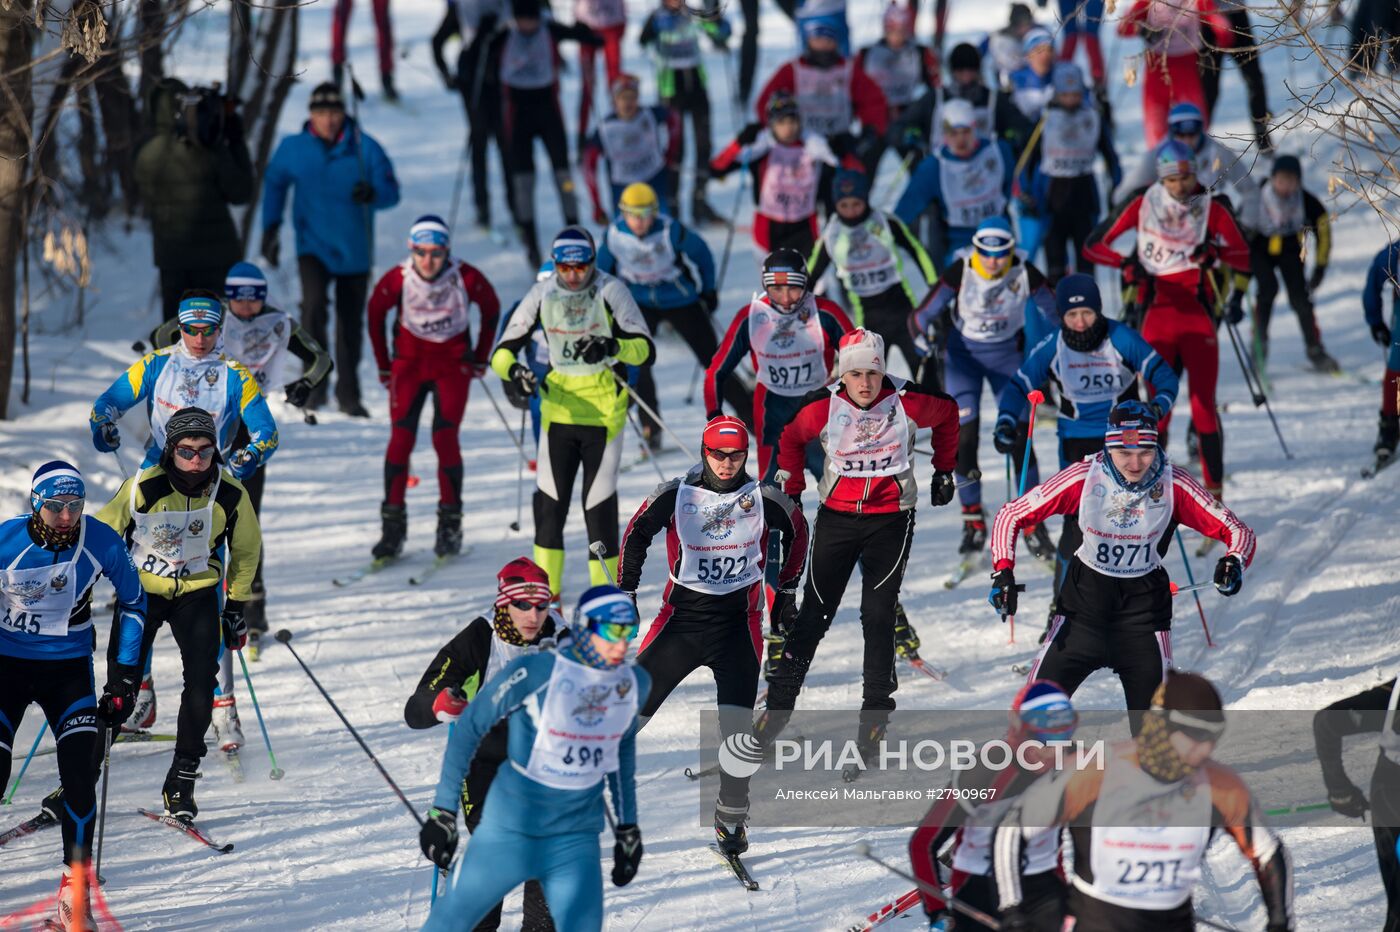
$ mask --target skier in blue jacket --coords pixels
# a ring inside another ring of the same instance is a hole
[[[147,598],[124,541],[109,527],[84,513],[85,484],[77,468],[60,460],[41,465],[31,480],[30,513],[0,523],[0,695],[0,786],[8,786],[15,736],[29,703],[38,703],[55,737],[62,792],[50,818],[61,818],[64,868],[58,895],[62,928],[76,927],[80,912],[86,920],[82,928],[94,928],[89,903],[78,903],[68,875],[78,849],[90,850],[95,823],[95,760],[100,760],[98,719],[115,727],[131,713],[140,676],[139,658]],[[100,703],[94,691],[92,586],[105,574],[116,589],[117,663],[108,669],[108,683]]]
[[[1387,351],[1386,369],[1382,383],[1382,401],[1378,436],[1374,449],[1378,466],[1387,465],[1394,456],[1400,439],[1400,414],[1397,410],[1397,394],[1400,390],[1400,240],[1381,249],[1372,260],[1362,295],[1362,303],[1366,322],[1376,343]],[[1384,294],[1388,289],[1392,295],[1392,307],[1389,325],[1386,321],[1383,304]]]
[[[1179,387],[1178,375],[1132,327],[1103,316],[1101,294],[1093,277],[1075,273],[1060,280],[1055,293],[1056,312],[1060,319],[1060,329],[1037,344],[1002,390],[992,439],[998,453],[1011,453],[1024,439],[1017,426],[1025,416],[1028,393],[1053,382],[1060,405],[1058,424],[1060,469],[1102,451],[1110,412],[1119,401],[1137,398],[1136,378],[1140,374],[1156,393],[1149,402],[1159,417],[1172,409]],[[1076,514],[1066,514],[1057,549],[1054,591],[1057,596],[1063,575],[1082,540]]]
[[[336,326],[335,351],[336,398],[342,412],[361,417],[369,416],[361,403],[357,371],[365,333],[364,310],[373,256],[374,211],[391,208],[400,201],[400,189],[390,160],[381,146],[345,114],[343,99],[337,86],[327,81],[311,91],[309,119],[300,133],[282,138],[264,174],[261,252],[273,269],[280,263],[280,229],[289,189],[293,189],[292,217],[296,236],[296,252],[303,297],[301,323],[321,345],[327,346],[327,290],[334,281]],[[313,390],[309,407],[319,407],[326,402],[325,382]]]
[[[462,782],[483,738],[501,719],[508,719],[508,766],[501,767],[486,796],[482,818],[422,929],[428,932],[470,929],[512,889],[533,878],[540,881],[552,916],[566,917],[569,930],[602,930],[603,895],[597,836],[608,804],[602,789],[605,779],[616,810],[613,883],[624,887],[635,875],[643,853],[635,793],[635,726],[637,710],[645,703],[651,681],[647,673],[626,659],[628,644],[638,633],[639,617],[632,597],[613,586],[600,584],[582,593],[570,628],[578,636],[556,652],[530,654],[511,661],[481,687],[458,722],[448,744],[434,801],[419,836],[424,855],[442,868],[450,863],[459,839],[456,825]]]

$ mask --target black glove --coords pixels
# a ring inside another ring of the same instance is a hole
[[[512,380],[502,382],[504,395],[509,403],[518,410],[529,410],[531,395],[522,391],[517,382]]]
[[[707,422],[719,417],[723,416],[722,410],[717,409],[707,412],[706,417]]]
[[[1374,341],[1383,348],[1387,348],[1391,345],[1392,335],[1388,327],[1383,323],[1379,323],[1371,327],[1371,334]]]
[[[1009,567],[992,574],[993,585],[987,601],[1004,617],[1017,614],[1017,593],[1024,590],[1024,584],[1016,584],[1013,569]]]
[[[232,651],[239,651],[244,647],[248,639],[249,630],[244,615],[244,605],[242,601],[229,598],[225,603],[220,619],[223,642],[226,649]]]
[[[427,817],[420,830],[420,847],[426,858],[441,868],[446,869],[450,864],[458,843],[458,833],[456,824],[457,814],[454,810],[444,810],[434,807],[429,810]]]
[[[750,123],[740,130],[736,137],[736,141],[742,146],[752,145],[756,140],[763,128],[757,123]]]
[[[1016,423],[1009,419],[998,419],[993,429],[993,442],[995,450],[1002,454],[1013,454],[1016,444]]]
[[[1202,268],[1209,269],[1219,264],[1220,256],[1219,249],[1214,243],[1207,241],[1198,245],[1191,254],[1191,258],[1199,264]]]
[[[100,434],[103,441],[111,451],[115,451],[120,445],[120,436],[118,427],[115,423],[105,422],[100,427]]]
[[[1232,553],[1223,557],[1217,562],[1214,574],[1214,583],[1218,591],[1225,596],[1232,596],[1241,590],[1243,578],[1243,567],[1239,558]]]
[[[1005,932],[1030,932],[1034,927],[1029,918],[1018,905],[1002,908],[1000,915],[1000,928]]]
[[[618,824],[615,829],[614,864],[612,875],[612,882],[619,887],[627,885],[635,876],[643,854],[643,848],[640,830],[635,823]]]
[[[620,348],[617,340],[611,336],[601,336],[597,334],[582,338],[575,342],[574,347],[575,356],[587,364],[598,364],[609,358],[615,357]]]
[[[943,507],[953,500],[955,492],[955,481],[952,473],[943,471],[936,471],[932,479],[930,490],[930,500],[933,507]]]
[[[1244,320],[1243,292],[1236,290],[1232,294],[1228,300],[1224,315],[1226,322],[1231,325],[1238,325]]]
[[[356,182],[351,191],[351,198],[353,202],[361,204],[369,204],[374,201],[376,194],[374,186],[368,181],[361,180]]]
[[[305,406],[309,400],[312,390],[311,384],[307,379],[303,378],[294,381],[284,386],[286,397],[286,402],[294,407],[300,408]]]
[[[510,367],[508,384],[514,385],[518,392],[528,399],[535,394],[538,387],[538,379],[533,370],[519,363],[515,363]]]
[[[260,249],[261,254],[273,269],[279,268],[280,252],[280,224],[275,223],[267,227],[263,231]]]
[[[858,143],[857,138],[849,132],[842,131],[828,136],[828,145],[834,155],[840,158],[852,153],[856,150]]]
[[[1319,264],[1315,266],[1313,271],[1308,280],[1308,287],[1310,292],[1315,292],[1321,285],[1325,277],[1327,266]]]
[[[1120,270],[1124,284],[1134,286],[1146,284],[1150,280],[1151,275],[1139,259],[1135,251],[1124,262]]]
[[[1329,793],[1328,802],[1332,809],[1337,813],[1350,818],[1364,819],[1365,815],[1369,808],[1368,802],[1363,792],[1353,784],[1347,790],[1341,793]]]
[[[791,633],[795,622],[797,612],[796,597],[795,591],[790,589],[776,591],[770,611],[770,627],[785,635]]]
[[[711,289],[703,292],[699,295],[699,305],[708,313],[712,313],[717,309],[719,301],[718,296],[715,290]]]
[[[1161,421],[1169,411],[1163,409],[1162,405],[1155,401],[1149,404],[1149,407],[1154,417],[1157,421]]]
[[[141,675],[138,669],[118,666],[113,672],[113,678],[105,687],[97,706],[97,715],[112,728],[118,728],[127,720],[134,710]]]

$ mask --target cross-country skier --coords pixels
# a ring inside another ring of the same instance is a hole
[[[752,232],[755,243],[766,252],[790,247],[805,255],[812,249],[818,232],[817,201],[828,192],[833,171],[838,167],[838,156],[823,136],[807,133],[794,97],[782,93],[773,95],[769,103],[767,128],[752,123],[742,129],[733,141],[710,162],[711,173],[721,178],[738,169],[748,170],[753,176],[754,219]],[[850,157],[850,168],[860,164]]]
[[[621,380],[626,366],[649,366],[656,354],[646,322],[624,283],[597,269],[593,237],[581,228],[567,227],[553,241],[554,276],[533,286],[515,310],[491,357],[492,370],[524,397],[540,392],[543,435],[539,448],[534,507],[535,532],[534,561],[547,570],[556,599],[560,594],[564,565],[563,534],[578,470],[583,470],[582,503],[589,541],[604,543],[604,557],[615,571],[618,549],[616,484],[629,396]],[[550,370],[542,381],[520,359],[537,329],[543,332],[548,346]],[[589,562],[590,580],[597,584],[609,577],[592,555]]]
[[[1021,687],[1009,711],[1010,726],[1003,740],[1015,753],[1013,763],[995,770],[982,761],[969,770],[954,772],[949,794],[940,797],[926,814],[909,841],[910,860],[931,929],[950,928],[982,930],[989,928],[951,907],[935,891],[946,887],[959,901],[995,917],[999,909],[992,859],[993,840],[997,824],[1013,803],[1030,785],[1055,768],[1056,753],[1045,746],[1072,740],[1079,718],[1068,696],[1051,680],[1034,680]],[[1060,875],[1060,834],[1050,831],[1027,842],[1021,869],[1021,910],[1034,932],[1060,932],[1066,909],[1066,887]],[[940,861],[940,853],[947,844],[953,845],[948,861]]]
[[[1250,241],[1252,274],[1258,285],[1252,322],[1257,369],[1263,370],[1268,356],[1270,319],[1281,276],[1304,339],[1307,357],[1317,371],[1336,374],[1341,368],[1323,346],[1311,298],[1323,281],[1330,258],[1331,226],[1327,210],[1317,197],[1303,187],[1301,161],[1294,155],[1281,155],[1274,161],[1269,179],[1261,183],[1256,214],[1251,218],[1242,217],[1242,226],[1254,233]],[[1310,232],[1316,242],[1312,275],[1305,275],[1306,237]]]
[[[865,74],[883,93],[886,103],[889,128],[898,125],[907,110],[922,94],[935,91],[940,82],[937,55],[929,48],[914,41],[914,10],[892,0],[886,8],[882,20],[883,35],[880,40],[859,52],[855,61],[856,69]],[[872,171],[878,168],[880,158],[892,136],[888,128],[881,137],[872,141],[863,161]]]
[[[590,29],[601,41],[597,43],[579,43],[580,93],[577,128],[580,151],[589,130],[591,112],[594,101],[596,74],[596,58],[600,48],[604,59],[605,86],[612,87],[621,74],[622,56],[621,45],[625,34],[627,14],[623,0],[574,0],[574,21]]]
[[[854,568],[859,564],[862,575],[860,611],[864,642],[861,721],[856,743],[866,760],[882,741],[890,711],[895,708],[896,606],[912,542],[918,491],[913,463],[914,436],[918,429],[931,429],[933,475],[930,487],[931,505],[941,507],[952,501],[958,436],[957,407],[953,399],[887,376],[884,341],[872,331],[857,329],[841,339],[836,384],[812,392],[780,437],[778,481],[795,500],[804,489],[803,460],[807,443],[819,439],[827,458],[818,488],[822,502],[814,521],[810,565],[799,613],[782,635],[781,655],[768,678],[766,737],[782,727],[784,712],[791,712],[819,645],[834,618]]]
[[[148,660],[158,628],[167,622],[180,649],[184,680],[173,761],[161,792],[167,813],[187,822],[198,813],[193,791],[200,761],[207,751],[204,738],[212,717],[221,643],[227,650],[242,650],[249,632],[242,613],[249,597],[261,547],[261,532],[250,498],[238,479],[222,469],[214,420],[204,409],[186,406],[170,416],[165,426],[165,446],[159,461],[126,480],[96,517],[126,539],[147,595],[147,618],[143,633],[141,667]],[[115,625],[108,650],[109,681],[115,669],[125,670],[123,642]],[[221,584],[227,581],[227,594],[221,604]]]
[[[675,208],[678,191],[681,138],[679,116],[662,106],[641,107],[639,100],[640,82],[635,75],[621,74],[611,84],[611,94],[614,108],[585,139],[580,156],[584,179],[592,201],[594,222],[605,226],[610,220],[599,193],[598,170],[600,160],[604,164],[610,191],[609,202],[616,204],[626,186],[639,181],[654,189],[672,216],[680,216]]]
[[[723,223],[723,219],[704,199],[710,173],[711,148],[711,106],[707,86],[707,75],[701,60],[700,37],[703,32],[724,54],[729,55],[728,41],[732,33],[728,21],[720,14],[702,19],[692,15],[685,9],[684,0],[662,0],[661,5],[649,15],[638,38],[640,47],[654,46],[658,94],[661,104],[677,116],[678,144],[684,143],[683,119],[689,116],[695,172],[691,203],[691,217],[694,224]],[[672,191],[672,201],[680,203],[680,192]]]
[[[853,327],[838,305],[812,294],[804,258],[792,249],[778,249],[765,258],[761,274],[764,291],[736,313],[704,377],[704,397],[708,420],[720,415],[720,390],[726,390],[738,366],[747,356],[757,376],[752,414],[758,453],[758,478],[771,481],[777,469],[777,444],[782,431],[802,407],[806,394],[827,384],[840,338]],[[820,450],[809,451],[808,468],[816,475],[821,475]]]
[[[657,534],[665,534],[667,579],[660,610],[640,646],[636,663],[652,676],[652,689],[638,716],[643,726],[676,687],[699,666],[708,666],[714,674],[721,739],[750,730],[763,649],[764,576],[771,534],[781,537],[776,590],[770,617],[791,620],[807,552],[807,524],[797,503],[772,484],[756,481],[746,469],[750,436],[742,421],[727,414],[709,421],[701,436],[701,464],[656,488],[632,517],[623,539],[618,585],[633,595],[640,584],[648,548]],[[721,771],[714,827],[721,852],[739,854],[747,850],[748,781]]]
[[[1232,35],[1228,21],[1219,13],[1213,0],[1135,0],[1118,22],[1118,32],[1123,38],[1139,37],[1144,44],[1140,78],[1143,90],[1143,126],[1148,147],[1155,147],[1167,134],[1166,116],[1173,103],[1190,102],[1204,113],[1206,109],[1202,83],[1200,58],[1207,48],[1230,48]],[[1208,27],[1213,35],[1204,35]]]
[[[999,395],[999,405],[993,435],[995,450],[1006,455],[1025,443],[1018,426],[1025,414],[1029,392],[1052,386],[1059,401],[1057,425],[1060,469],[1102,451],[1110,410],[1119,401],[1137,398],[1136,378],[1139,374],[1154,390],[1150,405],[1158,414],[1172,409],[1179,386],[1176,374],[1133,328],[1103,315],[1101,292],[1091,276],[1079,274],[1064,277],[1056,288],[1055,301],[1060,323],[1058,332],[1042,341],[1032,350]],[[1053,588],[1056,596],[1070,560],[1082,541],[1076,513],[1063,515]],[[1051,615],[1058,614],[1052,598]]]
[[[1260,188],[1250,172],[1251,161],[1207,133],[1201,110],[1196,103],[1182,102],[1172,105],[1167,117],[1167,139],[1148,150],[1137,164],[1119,182],[1113,192],[1112,202],[1118,206],[1125,205],[1157,180],[1157,164],[1161,150],[1171,139],[1183,143],[1194,153],[1196,176],[1202,187],[1211,192],[1214,197],[1223,198],[1228,193],[1232,205],[1243,218],[1256,215]]]
[[[888,107],[883,91],[868,75],[840,53],[836,31],[827,23],[816,20],[803,30],[804,49],[800,56],[779,66],[760,93],[755,107],[759,122],[771,121],[770,101],[778,94],[791,94],[795,100],[807,132],[830,137],[842,133],[854,134],[857,121],[866,147],[881,138],[888,128]]]
[[[880,334],[888,348],[899,347],[911,374],[918,374],[920,358],[906,321],[914,308],[915,297],[901,252],[915,265],[923,290],[932,289],[938,278],[933,262],[907,226],[899,218],[869,205],[870,182],[865,172],[842,168],[833,179],[831,197],[834,211],[825,224],[810,262],[809,275],[815,283],[829,270],[833,271],[844,292],[856,324]],[[925,383],[935,388],[941,387],[936,368],[925,373],[934,381]]]
[[[662,214],[656,192],[643,182],[627,186],[618,203],[618,216],[604,233],[598,252],[598,269],[622,280],[630,291],[654,337],[663,321],[669,324],[689,346],[700,366],[707,366],[716,355],[717,341],[711,316],[718,306],[713,255],[702,237],[675,218]],[[635,389],[642,400],[659,413],[656,385],[650,366],[638,371]],[[753,404],[751,396],[737,379],[726,383],[726,399],[745,417]],[[661,427],[644,409],[641,414],[643,436],[651,449],[661,448]]]
[[[1011,75],[1025,65],[1023,42],[1026,35],[1033,29],[1039,28],[1030,7],[1026,3],[1014,2],[1010,5],[1008,22],[1006,26],[985,36],[981,43],[979,55],[990,58],[990,66],[1000,89],[1009,89]]]
[[[977,120],[971,104],[961,98],[944,102],[939,114],[944,145],[919,162],[893,212],[907,225],[916,230],[926,210],[933,210],[929,234],[920,238],[941,266],[953,263],[957,250],[969,246],[977,226],[988,217],[1006,216],[1011,194],[1015,159],[1007,142],[980,137],[977,132]]]
[[[1206,114],[1213,119],[1222,79],[1224,56],[1228,53],[1234,59],[1241,79],[1245,86],[1256,145],[1261,153],[1270,153],[1273,149],[1269,131],[1269,109],[1260,59],[1260,50],[1253,32],[1246,4],[1240,0],[1218,0],[1216,5],[1227,26],[1229,34],[1228,41],[1222,40],[1219,45],[1210,42],[1204,49],[1200,72]]]
[[[1122,268],[1126,284],[1137,288],[1137,303],[1146,311],[1141,335],[1173,369],[1189,376],[1192,423],[1199,436],[1199,447],[1205,487],[1217,498],[1223,494],[1223,437],[1214,399],[1219,368],[1217,329],[1225,284],[1216,277],[1228,273],[1226,266],[1238,273],[1234,286],[1240,291],[1248,280],[1248,247],[1228,208],[1199,186],[1192,151],[1173,139],[1159,149],[1158,182],[1128,204],[1100,238],[1085,248],[1084,256],[1095,263]],[[1135,229],[1137,242],[1127,257],[1110,248],[1118,236]],[[1243,318],[1243,308],[1235,301],[1224,314],[1228,323],[1237,324]],[[1160,425],[1165,431],[1169,412]]]
[[[1315,745],[1331,809],[1344,816],[1365,821],[1367,810],[1373,811],[1371,822],[1380,875],[1386,893],[1387,911],[1383,932],[1397,932],[1400,928],[1400,839],[1400,720],[1400,694],[1396,677],[1384,683],[1334,702],[1315,714],[1313,721]],[[1371,779],[1369,798],[1347,775],[1342,756],[1344,738],[1362,733],[1379,733],[1379,748]]]
[[[229,314],[223,318],[220,330],[223,354],[239,362],[251,372],[265,395],[280,387],[285,393],[286,402],[295,407],[305,407],[315,388],[323,383],[334,367],[329,353],[289,313],[266,303],[268,284],[265,275],[254,263],[238,262],[229,269],[223,287]],[[260,554],[257,574],[252,585],[253,597],[245,606],[245,617],[253,640],[267,631],[265,590],[262,576],[263,558]],[[175,345],[182,341],[179,318],[164,322],[152,335],[151,342],[155,349]],[[267,469],[265,464],[241,480],[259,516]],[[288,352],[302,362],[302,377],[283,383]],[[234,446],[245,446],[250,440],[245,424],[234,441]],[[221,676],[221,686],[231,687],[231,669]]]
[[[493,36],[488,51],[488,67],[498,73],[502,97],[502,140],[506,154],[511,210],[532,271],[541,264],[534,209],[534,141],[537,137],[547,150],[565,224],[571,226],[578,223],[578,204],[569,161],[568,143],[560,106],[558,76],[559,63],[558,42],[570,40],[595,48],[604,41],[582,22],[567,26],[542,16],[540,0],[511,0],[511,21]]]
[[[1106,69],[1099,36],[1104,13],[1105,0],[1058,0],[1058,4],[1063,40],[1059,57],[1062,62],[1073,62],[1077,49],[1082,43],[1088,63],[1095,96],[1100,103],[1107,103]]]
[[[391,429],[384,465],[385,498],[381,508],[382,534],[372,553],[377,561],[399,557],[407,534],[406,492],[409,464],[422,411],[430,395],[433,401],[431,434],[438,465],[439,499],[434,553],[441,559],[461,552],[462,486],[463,473],[459,434],[473,377],[485,376],[499,312],[499,301],[493,287],[479,269],[451,256],[450,231],[441,217],[429,214],[414,220],[408,235],[409,258],[387,271],[376,285],[369,302],[369,331],[381,383],[388,389]],[[396,312],[391,348],[384,329],[389,313]]]
[[[167,446],[167,422],[176,410],[195,405],[212,414],[218,426],[217,442],[234,476],[241,480],[254,474],[270,457],[279,445],[276,425],[254,375],[240,362],[219,349],[224,308],[217,296],[200,294],[181,299],[178,320],[182,335],[178,344],[146,354],[117,379],[95,401],[89,418],[93,443],[98,452],[115,452],[121,443],[116,421],[129,409],[144,401],[149,419],[150,434],[142,466],[155,465]],[[248,441],[237,449],[233,448],[242,428],[247,430]]]
[[[1048,30],[1038,26],[1027,31],[1022,39],[1022,54],[1026,64],[1009,74],[1009,95],[1025,119],[1025,129],[1029,131],[1041,118],[1045,107],[1053,96],[1052,76],[1056,58],[1053,38]],[[1019,150],[1026,140],[1022,138],[1019,145],[1013,146],[1013,150]]]
[[[0,786],[9,786],[14,739],[30,702],[38,704],[56,739],[58,772],[62,785],[60,812],[63,839],[58,919],[62,929],[95,929],[89,902],[78,904],[69,869],[81,852],[90,852],[97,820],[93,760],[99,756],[97,718],[117,727],[132,711],[140,678],[140,647],[147,606],[146,595],[124,542],[108,526],[85,514],[86,486],[77,468],[63,461],[51,461],[37,468],[30,485],[30,514],[0,522],[0,721]],[[118,606],[112,627],[117,663],[109,665],[107,685],[99,702],[94,693],[92,587],[104,574],[115,588]]]
[[[1373,339],[1387,353],[1382,387],[1378,434],[1374,449],[1377,468],[1388,465],[1395,455],[1400,439],[1400,416],[1396,404],[1400,396],[1400,240],[1382,248],[1371,261],[1362,295],[1364,317]],[[1393,297],[1389,325],[1386,321],[1383,302],[1387,289]]]
[[[961,99],[972,105],[975,133],[978,137],[1006,139],[1014,138],[1021,130],[1024,119],[1007,93],[989,88],[983,81],[980,52],[970,43],[961,43],[953,47],[948,58],[949,80],[930,89],[907,107],[897,122],[893,122],[888,136],[907,153],[923,145],[927,151],[937,151],[943,144],[941,107],[950,100]]]
[[[1197,927],[1191,898],[1210,844],[1219,833],[1229,834],[1255,872],[1267,913],[1266,932],[1289,932],[1292,928],[1293,879],[1290,858],[1281,840],[1263,824],[1258,808],[1243,780],[1230,768],[1210,758],[1226,724],[1220,695],[1208,680],[1196,674],[1170,670],[1154,693],[1140,733],[1131,741],[1111,744],[1106,758],[1088,754],[1073,760],[1073,769],[1033,784],[1016,800],[997,828],[992,858],[1004,932],[1027,932],[1038,927],[1027,911],[1030,888],[1022,878],[1024,858],[1044,835],[1058,836],[1061,825],[1068,832],[1075,856],[1069,875],[1069,913],[1075,932],[1189,932]]]
[[[1039,270],[1019,257],[1009,223],[997,216],[982,222],[973,237],[971,251],[945,268],[935,290],[909,322],[910,329],[929,344],[931,354],[941,355],[946,389],[956,400],[960,425],[957,450],[956,471],[964,527],[958,555],[965,564],[981,559],[986,539],[986,521],[982,503],[978,450],[980,439],[980,409],[984,381],[998,397],[1025,359],[1030,306],[1041,319],[1040,331],[1052,328],[1056,313],[1054,297]],[[1054,553],[1047,530],[1038,523],[1025,529],[1026,545],[1038,559],[1050,560]],[[1011,452],[1017,476],[1022,472],[1028,421],[1017,425],[1017,440]],[[1029,487],[1039,480],[1033,450],[1027,472]]]
[[[651,677],[626,659],[628,645],[640,626],[633,599],[614,586],[595,586],[582,593],[570,626],[575,639],[557,650],[516,657],[482,685],[450,736],[434,801],[419,836],[423,853],[441,868],[450,863],[458,841],[456,822],[462,784],[480,747],[497,723],[508,720],[507,753],[510,765],[499,769],[479,822],[423,929],[427,932],[470,929],[516,886],[537,879],[551,911],[575,931],[602,930],[603,894],[597,837],[609,804],[602,791],[605,779],[616,811],[613,884],[624,887],[635,876],[643,854],[635,786],[635,726],[637,711],[647,700]]]
[[[1055,65],[1052,84],[1054,95],[1044,109],[1042,133],[1019,181],[1023,206],[1044,221],[1045,272],[1053,285],[1069,271],[1086,271],[1091,263],[1081,258],[1105,199],[1101,199],[1093,170],[1096,156],[1102,157],[1112,187],[1118,184],[1122,173],[1109,125],[1095,105],[1087,99],[1082,72],[1074,63],[1062,62]]]
[[[1184,471],[1175,468],[1158,446],[1157,418],[1146,403],[1126,400],[1113,407],[1105,434],[1104,451],[1073,464],[1006,505],[997,514],[992,531],[993,583],[989,600],[1004,618],[1017,612],[1014,544],[1017,530],[1055,515],[1077,514],[1083,539],[1065,574],[1058,597],[1059,613],[1031,669],[1029,679],[1051,679],[1071,695],[1091,673],[1111,666],[1122,685],[1134,732],[1171,663],[1172,596],[1162,559],[1179,524],[1226,544],[1228,552],[1217,561],[1213,577],[1216,589],[1225,597],[1238,593],[1255,551],[1255,535],[1239,518]]]
[[[424,729],[456,721],[482,693],[482,687],[510,662],[522,656],[553,649],[565,631],[562,618],[551,610],[551,595],[547,573],[527,557],[519,557],[505,564],[497,575],[498,589],[491,616],[477,616],[438,651],[405,705],[404,718],[410,728]],[[467,831],[474,834],[480,822],[487,793],[501,765],[507,761],[507,725],[499,723],[485,734],[461,785],[460,802]],[[554,928],[538,880],[525,882],[523,910],[525,928],[541,932]],[[501,902],[474,929],[489,932],[500,927]]]

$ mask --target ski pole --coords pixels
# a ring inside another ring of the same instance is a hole
[[[618,376],[616,372],[610,369],[614,379],[620,387],[622,387],[636,404],[658,424],[676,443],[679,448],[692,460],[696,458],[686,445],[678,436],[664,421],[654,409],[642,399],[638,395],[627,382]]]
[[[1279,426],[1268,399],[1257,374],[1247,362],[1241,348],[1241,341],[1235,324],[1225,321],[1237,359],[1244,370],[1247,386],[1253,381],[1251,389],[1255,406],[1263,406],[1286,458],[1290,460],[1294,458],[1287,447]]]
[[[685,399],[685,405],[693,405],[700,372],[700,367],[698,361],[693,367],[688,389]]]
[[[716,294],[722,294],[733,244],[738,214],[741,208],[748,180],[748,168],[746,164],[740,169],[741,174],[733,208],[730,217],[716,283]]]
[[[666,482],[667,478],[654,457],[650,453],[645,441],[642,429],[634,410],[629,406],[627,410],[628,420],[637,436],[645,458],[653,467],[662,482]]]
[[[354,137],[360,184],[369,184],[363,146],[363,128],[360,120],[358,104],[366,97],[355,76],[352,63],[347,60],[345,64],[351,86],[352,120],[354,124]],[[373,254],[373,209],[371,204],[367,202],[362,205],[362,217],[365,230],[365,240],[369,261],[372,266]]]
[[[1214,586],[1213,582],[1194,583],[1186,586],[1181,586],[1174,582],[1169,582],[1169,589],[1172,597],[1183,593],[1200,591]]]
[[[432,872],[432,882],[430,902],[430,907],[435,904],[438,893],[439,879],[446,872],[442,869],[438,868],[436,864],[430,865]],[[450,743],[455,729],[455,722],[449,722],[448,735],[448,742]]]
[[[1195,590],[1197,588],[1194,578],[1194,574],[1179,526],[1176,531],[1176,537],[1190,584],[1187,591]],[[1192,591],[1206,638],[1208,647],[1214,647],[1208,627],[1202,604],[1198,592]]]
[[[124,479],[130,479],[131,475],[120,453],[120,448],[118,447],[113,449],[113,454],[117,462]]]
[[[399,799],[408,810],[420,827],[424,824],[422,818],[403,792],[340,709],[305,662],[291,645],[292,633],[287,629],[279,629],[274,637],[287,647],[314,685],[325,699],[386,781]]]
[[[908,173],[915,153],[911,150],[900,163],[893,178],[889,181],[888,190],[889,196],[883,199],[887,203],[882,209],[888,212],[892,212],[900,191],[900,186],[904,178]]]
[[[113,729],[110,725],[106,728],[102,775],[102,788],[97,830],[96,835],[96,846],[93,876],[93,883],[101,884],[100,869],[102,858],[103,843],[105,832],[105,816],[107,805],[110,764],[110,752],[113,739]]]
[[[237,651],[238,656],[260,728],[268,752],[272,767],[269,776],[272,781],[280,780],[286,773],[277,765],[264,719],[251,679],[247,663],[241,651]]]
[[[604,558],[606,548],[602,541],[595,541],[589,544],[589,551],[597,558],[610,585],[617,587],[616,581]]]
[[[450,217],[448,225],[449,230],[455,228],[462,189],[469,159],[470,137],[464,140],[463,150],[460,157],[452,194]]]
[[[956,910],[988,928],[999,932],[1001,925],[998,919],[946,893],[941,889],[879,858],[873,854],[868,843],[861,841],[855,847],[855,854],[870,860],[894,874],[912,882],[941,899],[952,909]]]
[[[36,736],[29,752],[25,759],[13,784],[3,801],[3,805],[10,805],[20,783],[48,727],[47,719],[42,721],[41,728]]]
[[[525,463],[525,459],[523,455],[518,459],[517,472],[517,504],[515,520],[510,526],[511,530],[516,532],[520,531],[523,505],[523,475]],[[521,411],[521,422],[519,436],[519,446],[523,452],[523,444],[528,414],[528,408]]]
[[[1032,390],[1027,396],[1029,407],[1029,415],[1027,437],[1023,454],[1023,460],[1020,477],[1018,493],[1017,498],[1025,494],[1036,419],[1036,407],[1044,401],[1044,394],[1039,390]],[[1010,614],[1005,617],[1009,624],[1009,643],[1015,643],[1015,614]]]
[[[493,408],[507,435],[515,446],[523,464],[528,458],[523,446],[523,436],[518,440],[507,421],[503,412],[491,391],[485,379],[478,379],[477,382]]]

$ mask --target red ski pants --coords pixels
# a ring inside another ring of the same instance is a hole
[[[1142,83],[1143,87],[1143,122],[1148,148],[1155,148],[1167,135],[1166,120],[1170,108],[1176,104],[1186,102],[1194,103],[1203,114],[1207,113],[1196,53],[1168,56],[1149,52],[1144,55]]]
[[[392,25],[389,13],[389,0],[372,0],[373,14],[375,19],[380,71],[382,75],[392,74],[394,70]],[[333,65],[342,65],[346,59],[345,39],[353,7],[354,0],[336,0],[332,23],[332,37],[331,60]]]
[[[460,505],[463,469],[458,434],[468,398],[471,375],[470,363],[455,359],[434,360],[430,359],[399,358],[393,361],[388,389],[391,432],[385,459],[385,503],[398,506],[404,503],[410,460],[423,407],[430,394],[433,398],[432,442],[438,461],[438,475],[441,505]]]

